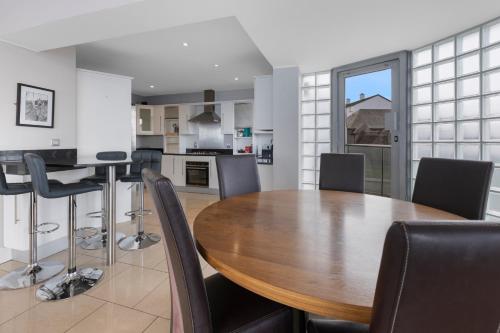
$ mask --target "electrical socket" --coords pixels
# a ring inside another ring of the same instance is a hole
[[[60,146],[60,139],[58,138],[53,138],[55,139],[51,139],[51,145],[54,146]]]

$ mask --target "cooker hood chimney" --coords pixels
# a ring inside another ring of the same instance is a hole
[[[204,105],[204,112],[201,114],[189,119],[190,122],[201,123],[209,124],[220,123],[221,121],[220,117],[215,113],[215,104],[210,104],[208,105]],[[203,95],[204,93],[204,103],[215,103],[215,90],[204,90]]]

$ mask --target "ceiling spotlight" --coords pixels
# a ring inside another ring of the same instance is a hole
[[[153,85],[148,86],[151,88],[155,88],[155,86]]]
[[[186,42],[184,42],[181,44],[185,47],[188,47],[190,45]]]
[[[216,68],[220,67],[220,65],[218,64],[214,64],[213,67]]]
[[[237,81],[240,79],[237,77],[235,77],[234,80]]]

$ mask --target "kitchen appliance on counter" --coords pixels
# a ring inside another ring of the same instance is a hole
[[[193,161],[186,161],[185,165],[186,171],[186,186],[206,187],[207,189],[209,186],[209,162]]]

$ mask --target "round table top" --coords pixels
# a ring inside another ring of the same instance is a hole
[[[194,233],[198,249],[207,262],[229,279],[241,286],[265,297],[301,310],[334,318],[369,323],[380,262],[386,233],[393,221],[426,220],[463,220],[462,217],[432,208],[395,199],[364,194],[334,191],[295,191],[291,190],[254,193],[227,199],[216,203],[204,209],[197,217],[194,223]]]

